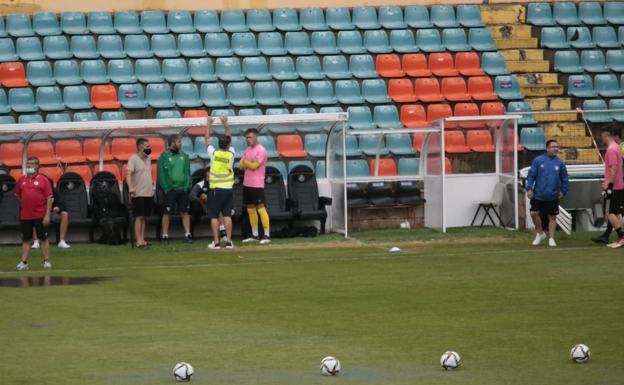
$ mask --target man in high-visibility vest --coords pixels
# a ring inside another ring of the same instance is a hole
[[[220,118],[225,130],[224,136],[219,136],[218,143],[219,147],[216,149],[212,146],[210,136],[212,132],[212,118],[208,117],[207,129],[205,138],[208,150],[208,155],[211,161],[209,180],[208,215],[211,220],[211,226],[213,237],[213,241],[208,246],[209,249],[216,250],[221,248],[219,236],[219,219],[222,215],[226,233],[226,241],[224,247],[231,250],[234,246],[232,240],[232,223],[231,218],[233,202],[233,192],[234,178],[233,165],[235,153],[230,149],[231,139],[231,131],[229,127],[227,115]]]

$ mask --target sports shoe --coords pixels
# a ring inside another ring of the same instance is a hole
[[[213,242],[212,242],[208,245],[208,249],[213,250],[220,250],[220,248],[221,248],[219,244],[215,244],[214,240]]]
[[[191,234],[187,234],[186,236],[185,234],[185,242],[188,243],[193,243],[193,236]]]
[[[62,240],[58,243],[57,247],[64,249],[67,249],[71,247],[70,245],[65,242],[67,241]]]
[[[260,241],[260,244],[269,244],[271,241],[270,237],[266,235],[264,235]]]
[[[234,247],[234,245],[232,241],[226,241],[225,244],[225,248],[228,249],[233,249]]]
[[[44,260],[43,263],[43,269],[44,269],[48,270],[52,268],[52,265],[50,261],[48,260]]]
[[[543,233],[540,233],[536,234],[535,238],[532,243],[533,246],[536,246],[546,239],[546,234],[542,232]]]
[[[613,248],[619,248],[623,246],[624,246],[624,236],[617,238],[617,241],[613,242],[610,247]]]
[[[28,264],[23,262],[24,261],[20,261],[20,262],[16,267],[17,270],[20,271],[24,271],[29,270],[29,266]]]
[[[163,243],[168,243],[169,241],[169,240],[168,236],[161,236],[160,241]]]
[[[227,242],[227,235],[225,230],[220,230],[220,236],[221,242]]]
[[[257,236],[253,236],[248,238],[247,238],[242,241],[244,243],[248,243],[255,242],[259,241],[259,238]]]
[[[603,235],[599,235],[601,236],[593,237],[592,236],[591,240],[596,243],[609,244],[609,238]]]
[[[32,243],[31,248],[34,249],[39,249],[40,247],[39,241],[38,240],[34,240]]]
[[[549,238],[548,245],[550,247],[556,247],[557,245],[554,239],[555,238]]]

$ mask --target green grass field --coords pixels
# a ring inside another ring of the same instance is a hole
[[[267,247],[240,247],[232,251],[208,252],[204,240],[188,246],[178,241],[144,250],[116,247],[77,245],[66,251],[53,248],[54,276],[101,276],[114,278],[91,285],[23,288],[0,287],[0,384],[12,385],[172,384],[171,369],[177,361],[189,361],[197,370],[192,383],[233,385],[384,384],[566,385],[579,384],[624,384],[624,368],[620,354],[624,348],[624,252],[590,244],[587,233],[561,238],[557,249],[529,246],[531,235],[500,230],[458,230],[442,235],[427,230],[363,232],[346,241],[335,234],[310,240],[278,241]],[[42,276],[39,252],[32,255],[30,273],[13,272],[19,254],[18,247],[1,247],[0,252],[0,278]],[[319,376],[320,359],[329,354],[341,359],[343,370],[337,378]],[[463,364],[458,371],[446,372],[439,367],[439,357],[446,349],[460,352]],[[580,366],[569,359],[569,349],[576,343],[585,343],[593,350],[589,363]],[[403,250],[396,255],[387,252],[395,244]]]

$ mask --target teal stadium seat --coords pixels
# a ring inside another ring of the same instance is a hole
[[[398,175],[401,176],[420,175],[420,158],[400,158],[398,161]]]
[[[194,26],[192,16],[189,11],[177,10],[170,10],[167,15],[167,27],[171,32],[176,33],[183,34],[190,33],[194,33],[196,30]]]
[[[90,112],[80,112],[74,113],[73,117],[73,121],[77,122],[94,121],[99,121],[98,117],[96,113],[92,111],[88,111]]]
[[[470,28],[477,27],[483,27],[484,25],[481,18],[481,15],[479,6],[474,4],[462,4],[457,7],[457,13],[456,18],[460,25],[464,27]]]
[[[297,166],[305,166],[309,168],[309,169],[313,171],[314,170],[314,166],[312,162],[308,160],[302,160],[298,161],[290,161],[288,164],[288,171],[289,175]]]
[[[614,110],[624,110],[624,99],[611,99],[609,102],[609,109]],[[618,122],[624,122],[624,112],[612,111],[611,110],[610,114],[613,119]]]
[[[215,10],[199,10],[194,12],[193,20],[195,29],[201,33],[213,33],[222,32],[223,30],[220,23],[219,16]]]
[[[494,44],[491,33],[489,28],[484,27],[482,28],[470,28],[468,34],[468,41],[475,51],[495,51],[496,47]]]
[[[8,102],[14,112],[21,113],[34,112],[38,110],[38,108],[35,102],[34,94],[30,88],[10,88],[8,95]]]
[[[43,51],[45,56],[49,59],[55,60],[72,58],[72,54],[69,49],[69,44],[67,38],[64,36],[45,36],[43,39]]]
[[[578,16],[582,23],[589,25],[603,25],[607,23],[606,19],[603,16],[603,12],[601,3],[597,2],[580,2],[578,8]]]
[[[520,141],[522,145],[531,151],[542,151],[546,149],[545,142],[546,140],[543,129],[540,127],[525,127],[521,129],[520,137]]]
[[[226,98],[225,91],[223,84],[219,83],[205,83],[201,85],[200,92],[200,96],[205,106],[210,107],[222,107],[227,106],[230,104],[228,99]]]
[[[323,55],[331,55],[339,53],[339,51],[337,47],[336,38],[332,31],[316,31],[311,33],[311,47],[316,54]]]
[[[545,27],[541,29],[540,38],[540,47],[544,48],[557,49],[566,49],[570,47],[565,33],[562,27]]]
[[[104,34],[114,34],[116,31],[113,25],[113,15],[109,12],[89,12],[87,15],[87,27],[90,32],[97,35]]]
[[[389,98],[387,89],[385,81],[379,78],[374,79],[366,79],[362,81],[362,95],[367,102],[375,104],[390,103],[391,99]]]
[[[580,25],[581,21],[578,17],[577,9],[575,4],[571,2],[561,2],[553,4],[553,16],[558,25],[571,26]]]
[[[280,173],[283,179],[286,180],[287,178],[287,169],[285,163],[281,161],[269,161],[271,162],[267,162],[267,167],[273,167],[277,169]]]
[[[401,8],[397,6],[381,6],[379,9],[379,14],[378,16],[379,22],[383,28],[388,29],[403,29],[407,27],[407,26],[404,20],[403,12]]]
[[[191,81],[191,77],[189,72],[187,63],[185,59],[178,58],[174,59],[164,59],[162,62],[162,73],[166,81],[172,83],[183,83]]]
[[[523,97],[517,77],[514,75],[502,75],[500,76],[496,76],[494,83],[495,92],[501,99],[506,100],[516,100],[523,99]]]
[[[160,83],[164,81],[164,77],[162,73],[160,62],[156,59],[140,59],[135,62],[135,74],[138,81],[142,83]]]
[[[127,119],[126,114],[122,111],[103,111],[100,117],[100,120],[105,121],[121,120],[125,120]]]
[[[282,34],[278,32],[263,32],[258,35],[258,48],[263,55],[270,56],[277,56],[286,55],[288,51],[284,47],[284,43],[282,38]]]
[[[221,80],[230,82],[233,81],[241,81],[244,79],[244,75],[242,74],[241,65],[239,59],[235,57],[226,57],[224,58],[217,58],[215,65],[215,73],[217,77]]]
[[[337,47],[339,51],[345,54],[360,54],[366,51],[363,45],[362,37],[359,31],[353,31],[350,30],[346,31],[339,31],[337,35]]]
[[[261,54],[257,47],[257,41],[254,33],[246,32],[239,32],[237,33],[233,33],[231,37],[231,47],[235,54],[239,56],[255,56]]]
[[[433,24],[438,28],[452,28],[459,27],[459,24],[456,19],[455,12],[454,8],[450,5],[432,5],[431,10],[430,18]]]
[[[258,104],[265,106],[275,106],[282,105],[284,102],[280,95],[280,90],[279,86],[276,82],[272,81],[265,82],[256,82],[254,86],[254,94]]]
[[[89,91],[86,86],[82,85],[75,86],[68,86],[64,87],[63,94],[63,100],[68,109],[77,110],[85,109],[89,109],[93,108],[90,98]]]
[[[189,155],[189,159],[193,160],[197,158],[197,154],[194,152],[193,143],[192,139],[191,138],[187,136],[183,136],[181,139],[182,149],[182,151],[188,154]]]
[[[11,116],[0,116],[0,124],[14,124],[16,123],[15,119]],[[21,116],[23,116],[22,114]]]
[[[239,159],[241,158],[244,151],[246,150],[247,146],[246,139],[242,136],[232,136],[231,146],[234,147],[236,158]]]
[[[299,15],[300,23],[303,29],[310,31],[325,30],[328,28],[325,20],[325,16],[321,8],[301,8],[299,11]]]
[[[580,64],[580,60],[577,52],[572,50],[566,51],[561,50],[555,52],[554,61],[554,67],[555,71],[563,73],[572,74],[581,73],[584,71]]]
[[[349,70],[354,77],[361,79],[375,78],[379,76],[376,71],[375,64],[371,55],[364,54],[362,55],[351,55],[349,62]]]
[[[323,56],[323,70],[327,78],[336,80],[339,79],[348,79],[353,76],[349,70],[347,62],[345,56],[339,55],[332,56]]]
[[[543,3],[531,3],[527,4],[526,10],[527,14],[526,19],[527,23],[537,26],[552,26],[556,24],[552,13],[552,9],[549,3],[541,2]]]
[[[45,112],[56,111],[61,111],[65,109],[61,92],[59,88],[55,86],[51,87],[38,87],[36,91],[36,102],[40,110]]]
[[[507,104],[506,112],[509,114],[528,112],[533,112],[530,106],[527,102],[521,101],[512,101]],[[522,118],[518,120],[518,124],[523,125],[534,125],[538,123],[534,118],[532,114],[521,114]]]
[[[221,27],[227,32],[233,33],[242,32],[247,32],[249,29],[246,24],[245,18],[244,14],[242,10],[223,10],[220,15]]]
[[[190,33],[188,34],[182,34],[178,35],[178,48],[182,56],[187,57],[206,57],[206,52],[203,46],[202,38],[199,34],[195,33]]]
[[[351,14],[349,8],[341,7],[331,7],[326,9],[326,22],[329,28],[333,30],[350,30],[356,28],[352,22]]]
[[[311,55],[314,51],[310,45],[310,40],[307,33],[303,32],[287,32],[285,36],[285,49],[292,55]]]
[[[424,52],[428,53],[435,52],[440,52],[444,51],[444,46],[442,45],[440,33],[437,29],[421,29],[416,31],[416,43],[419,49]]]
[[[140,25],[143,31],[148,34],[162,34],[169,33],[169,29],[166,22],[164,13],[159,10],[146,10],[141,12],[140,19]]]
[[[357,137],[353,135],[346,135],[345,146],[346,151],[343,151],[342,142],[340,141],[334,141],[334,150],[337,156],[342,156],[344,152],[347,157],[352,157],[361,156],[362,152],[360,149],[358,142]]]
[[[261,32],[274,31],[275,27],[273,24],[269,10],[265,9],[251,9],[246,11],[246,23],[250,30],[254,32]]]
[[[210,32],[205,34],[204,43],[205,49],[209,57],[210,56],[223,57],[232,56],[233,52],[230,46],[230,41],[226,33],[214,32]]]
[[[404,128],[399,118],[399,113],[395,105],[378,105],[380,106],[375,106],[373,115],[375,124],[380,128]]]
[[[193,151],[199,158],[204,160],[208,160],[207,147],[206,143],[205,142],[205,137],[201,136],[197,136],[194,140],[194,151]]]
[[[258,142],[266,149],[268,157],[271,158],[277,158],[280,156],[279,155],[276,149],[275,139],[271,136],[270,136],[263,135],[258,137]]]
[[[180,52],[177,47],[175,37],[170,34],[164,34],[162,35],[152,35],[151,40],[151,47],[155,55],[156,56],[162,58],[171,58],[180,56]]]
[[[197,82],[206,82],[215,81],[217,78],[215,73],[214,64],[210,58],[193,58],[188,61],[189,72],[192,79]]]
[[[481,67],[487,74],[491,76],[506,75],[510,73],[506,67],[505,60],[502,54],[496,51],[497,52],[483,52],[481,59]]]
[[[18,57],[15,52],[15,47],[12,39],[8,38],[0,38],[0,62],[9,62],[18,60]]]
[[[316,178],[318,179],[321,178],[326,178],[326,164],[324,160],[320,160],[316,162],[315,169]]]
[[[192,108],[199,107],[203,105],[202,101],[200,100],[199,91],[197,87],[194,83],[179,83],[175,84],[173,92],[173,97],[177,106],[183,108]]]
[[[616,32],[614,28],[610,26],[599,26],[593,28],[592,34],[594,43],[599,47],[604,48],[619,48],[622,46],[618,40]]]
[[[120,60],[110,60],[108,64],[108,73],[110,80],[114,83],[120,84],[129,83],[133,83],[137,81],[137,79],[135,75],[134,68],[131,61],[127,59],[122,59]]]
[[[448,51],[456,52],[471,51],[472,47],[468,43],[466,34],[463,28],[449,28],[443,30],[442,37],[442,44]]]
[[[385,137],[387,147],[392,155],[398,156],[409,155],[415,155],[416,153],[412,145],[412,137],[408,134],[390,134]]]
[[[299,76],[295,69],[294,63],[290,57],[286,56],[282,57],[271,57],[269,64],[270,72],[272,77],[277,80],[294,80],[299,78]]]
[[[610,24],[619,25],[624,25],[624,2],[618,2],[612,1],[614,2],[607,2],[603,3],[604,9],[604,16]]]
[[[624,72],[624,50],[608,50],[606,56],[606,64],[612,71],[617,72]]]
[[[81,84],[84,81],[80,75],[78,64],[75,60],[60,60],[55,62],[54,67],[54,77],[57,83],[64,86],[75,85]]]
[[[7,32],[5,23],[3,17],[0,17],[0,37],[6,37],[8,36],[8,32]]]
[[[102,35],[98,37],[97,48],[101,56],[107,59],[118,59],[125,58],[126,54],[124,50],[122,41],[120,35]]]
[[[333,86],[329,81],[325,80],[318,80],[316,81],[310,81],[308,84],[308,95],[312,103],[319,105],[329,105],[336,104],[337,100],[334,94]]]
[[[279,8],[273,10],[272,16],[273,20],[273,25],[279,30],[284,32],[295,31],[300,31],[302,28],[299,22],[299,17],[295,8]]]
[[[404,14],[404,19],[407,25],[415,29],[421,29],[432,28],[433,26],[430,19],[429,11],[427,7],[423,5],[410,5],[405,7]]]
[[[335,95],[338,100],[340,104],[361,104],[365,101],[361,93],[360,87],[358,82],[354,80],[339,80],[335,82]]]
[[[377,10],[373,7],[360,6],[352,8],[352,21],[357,29],[366,30],[372,30],[382,28],[378,20]]]
[[[376,125],[373,121],[372,114],[370,108],[366,106],[350,106],[347,110],[349,114],[348,124],[351,129],[358,130],[371,130],[376,128]]]
[[[139,34],[143,32],[142,28],[140,26],[139,17],[137,13],[133,11],[121,11],[115,13],[114,18],[114,26],[117,32],[118,33],[123,35],[134,34]]]
[[[380,54],[392,52],[392,48],[389,44],[388,35],[385,30],[367,30],[364,34],[364,46],[368,52],[376,54]]]
[[[386,146],[383,136],[377,135],[358,135],[358,141],[359,147],[363,154],[369,156],[375,156],[378,154],[384,156],[389,154],[389,151]],[[381,145],[378,144],[381,138]],[[377,149],[379,146],[379,152]]]
[[[182,118],[182,116],[180,112],[176,110],[158,110],[155,116],[156,119],[173,119]]]
[[[74,57],[81,59],[95,59],[100,57],[99,53],[97,50],[95,41],[93,36],[89,35],[75,35],[71,37],[70,43],[71,51]]]
[[[289,105],[299,106],[304,105],[309,105],[311,102],[307,94],[307,89],[305,83],[301,81],[283,81],[281,89],[281,95],[285,103]]]
[[[588,122],[593,123],[609,123],[613,121],[613,117],[609,113],[607,110],[607,104],[605,100],[601,99],[597,99],[593,100],[584,100],[582,105],[582,109],[586,111],[597,110],[605,110],[601,112],[585,112],[584,115]]]
[[[33,36],[35,33],[32,27],[30,16],[24,13],[18,13],[16,14],[11,14],[7,15],[6,22],[6,29],[9,35],[13,37],[20,37]]]
[[[71,122],[71,119],[68,113],[51,113],[51,114],[47,114],[46,119],[45,118],[46,123],[58,123]]]
[[[261,109],[257,108],[243,108],[238,110],[238,116],[252,116],[263,115],[263,113]]]
[[[589,28],[585,27],[569,27],[567,30],[567,39],[572,47],[580,49],[586,49],[595,48],[595,44],[592,38]]]
[[[39,38],[35,37],[21,37],[16,39],[16,52],[20,59],[24,61],[43,60],[45,58]]]
[[[124,43],[125,51],[128,56],[135,59],[150,58],[154,56],[154,54],[150,47],[150,43],[148,37],[142,34],[137,35],[129,35],[125,36]]]
[[[245,77],[249,80],[256,81],[266,81],[272,78],[269,72],[267,63],[266,59],[262,55],[257,57],[247,57],[243,59],[242,66],[242,72]]]
[[[56,83],[52,73],[52,69],[50,63],[47,61],[32,61],[27,63],[26,68],[26,73],[28,81],[31,86],[39,87],[44,86],[50,86]]]
[[[43,123],[44,121],[42,116],[38,114],[23,114],[18,117],[18,123],[21,124],[26,124]]]
[[[347,176],[352,177],[366,177],[370,176],[370,172],[368,163],[365,160],[359,159],[355,160],[347,160]]]
[[[419,50],[416,44],[415,37],[412,31],[408,29],[399,29],[390,31],[390,44],[392,48],[395,52],[402,53],[409,53],[418,52]]]
[[[624,26],[620,26],[618,29],[618,38],[621,44],[624,46]]]
[[[624,97],[624,90],[620,86],[620,82],[615,74],[599,74],[594,77],[594,84],[596,92],[602,97],[607,98]]]
[[[235,82],[231,83],[228,83],[227,90],[227,95],[231,105],[239,107],[243,107],[254,106],[257,104],[255,99],[253,95],[253,90],[251,84],[247,82]]]
[[[606,65],[606,60],[604,54],[599,50],[586,50],[581,52],[580,62],[585,71],[592,73],[600,73],[607,72],[610,70]]]
[[[163,84],[153,83],[146,86],[146,100],[149,105],[154,108],[172,108],[175,104],[172,97],[172,94],[170,85],[165,83]]]
[[[89,32],[86,25],[86,19],[84,13],[80,12],[63,12],[60,16],[60,26],[64,34],[75,35],[86,34]]]
[[[0,88],[0,113],[4,114],[9,113],[11,109],[7,99],[7,96],[5,90]]]
[[[325,74],[321,68],[320,59],[316,56],[299,56],[296,60],[296,70],[299,75],[302,79],[308,80],[325,79]]]
[[[145,109],[148,105],[145,100],[145,96],[143,86],[136,84],[122,84],[119,86],[118,95],[119,101],[124,108],[131,109]]]
[[[309,134],[305,136],[304,143],[304,149],[310,156],[320,158],[325,158],[326,154],[327,134]]]
[[[55,13],[51,12],[39,12],[33,14],[32,20],[34,32],[38,35],[41,36],[57,35],[61,34],[61,29],[57,18]]]

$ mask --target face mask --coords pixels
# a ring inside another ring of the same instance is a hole
[[[144,149],[143,151],[145,155],[150,155],[151,153],[151,148],[149,149]]]
[[[28,167],[27,169],[26,167],[26,172],[28,175],[32,175],[36,173],[36,169],[32,167]]]

